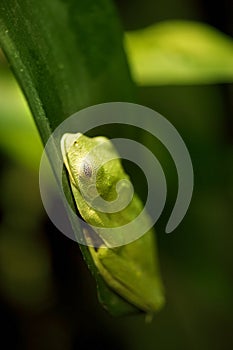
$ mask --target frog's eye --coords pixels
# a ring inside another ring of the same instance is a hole
[[[86,178],[90,178],[92,175],[92,168],[90,164],[91,163],[89,163],[85,161],[84,161],[82,166],[82,170],[83,174]]]

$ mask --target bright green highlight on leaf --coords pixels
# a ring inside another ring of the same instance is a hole
[[[43,149],[41,141],[37,130],[25,100],[16,81],[6,68],[1,67],[1,61],[0,64],[0,146],[4,151],[4,152],[18,163],[20,163],[29,168],[38,171],[39,163]]]
[[[110,213],[96,210],[92,205],[87,202],[85,195],[89,195],[93,188],[95,182],[99,194],[103,199],[109,203],[115,200],[117,196],[116,189],[118,185],[118,193],[121,193],[121,186],[123,186],[122,193],[126,193],[127,189],[124,180],[130,181],[122,166],[118,155],[112,143],[106,137],[101,137],[89,138],[79,133],[77,134],[64,134],[61,140],[61,148],[64,162],[69,174],[72,190],[78,210],[84,220],[91,225],[95,226],[96,238],[100,243],[97,248],[89,247],[94,262],[99,272],[109,287],[129,303],[135,306],[139,309],[147,313],[152,313],[158,310],[163,306],[164,302],[163,288],[159,271],[159,267],[156,249],[155,233],[152,229],[138,239],[131,243],[114,248],[111,248],[107,236],[101,235],[101,227],[117,227],[122,226],[135,219],[143,209],[143,204],[135,193],[128,206],[117,212]],[[86,231],[86,240],[93,244],[93,239]],[[109,158],[109,154],[113,158],[106,162]],[[98,198],[93,196],[93,202]],[[143,220],[150,220],[146,216]],[[143,233],[143,224],[141,229]]]
[[[140,85],[193,84],[233,82],[233,40],[212,27],[197,22],[185,21],[166,21],[141,30],[133,31],[126,33],[125,38],[125,47],[134,81]]]

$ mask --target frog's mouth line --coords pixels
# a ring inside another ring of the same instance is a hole
[[[86,223],[82,223],[82,227],[84,235],[87,245],[89,245],[93,247],[97,253],[100,247],[102,248],[107,246],[106,245],[99,235]]]

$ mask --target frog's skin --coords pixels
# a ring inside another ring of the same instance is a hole
[[[102,237],[98,227],[119,227],[132,221],[141,211],[143,206],[141,201],[135,193],[130,204],[118,212],[110,213],[99,211],[92,207],[89,198],[89,204],[83,197],[83,193],[91,193],[92,189],[93,179],[95,180],[97,189],[101,197],[106,201],[113,201],[117,198],[116,185],[120,180],[126,180],[130,181],[122,166],[119,156],[110,140],[104,137],[99,137],[89,138],[79,133],[75,134],[67,134],[62,135],[61,146],[63,160],[69,174],[71,186],[78,210],[83,219],[89,224],[97,227],[95,230],[103,243],[97,248],[89,246],[90,253],[99,272],[110,288],[112,289],[123,298],[141,310],[148,313],[152,313],[160,309],[164,303],[163,287],[160,276],[155,237],[155,233],[152,228],[145,234],[131,243],[117,247],[111,248],[108,241]],[[118,187],[123,186],[127,186],[127,181],[122,181]],[[109,157],[119,157],[106,162]],[[150,220],[145,216],[144,220]]]

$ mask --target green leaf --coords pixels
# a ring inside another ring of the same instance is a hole
[[[110,0],[100,0],[96,2],[89,0],[40,0],[0,0],[0,44],[26,97],[43,142],[45,144],[54,129],[66,118],[75,112],[87,106],[99,103],[119,100],[124,101],[133,101],[133,87],[122,45],[123,34],[114,9]],[[136,310],[109,289],[97,271],[86,246],[80,246],[83,256],[97,281],[99,297],[105,308],[112,314],[123,314]],[[54,141],[52,153],[55,172],[59,151]],[[72,201],[67,178],[63,185],[68,198]],[[81,228],[73,226],[75,233],[80,232]]]
[[[27,167],[29,169],[38,172],[41,155],[43,150],[41,141],[38,133],[25,100],[14,78],[8,69],[2,67],[0,62],[0,146],[3,151],[17,163]]]
[[[191,84],[199,84],[233,82],[233,42],[232,38],[207,25],[201,23],[185,21],[166,21],[141,30],[133,31],[126,33],[125,38],[125,47],[131,67],[131,71],[135,82],[139,85]]]

